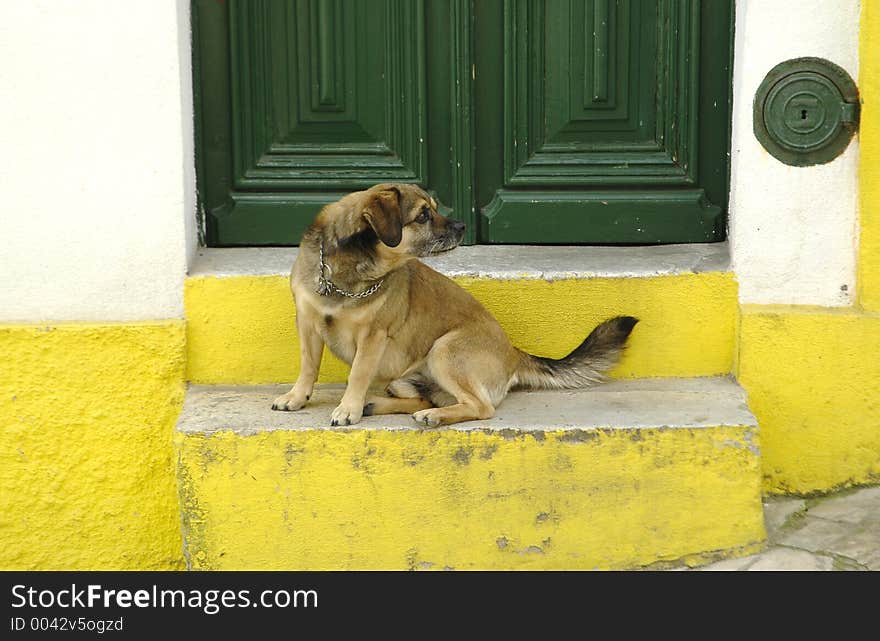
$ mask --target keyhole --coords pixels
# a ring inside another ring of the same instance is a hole
[[[807,110],[803,109],[801,111],[801,118],[802,120],[806,120],[807,118]]]

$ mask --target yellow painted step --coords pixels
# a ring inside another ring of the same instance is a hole
[[[727,263],[727,243],[626,248],[600,247],[479,246],[459,248],[445,255],[424,261],[458,281],[495,315],[516,346],[541,356],[560,357],[573,350],[600,321],[622,313],[640,318],[621,363],[612,374],[613,378],[714,376],[732,373],[738,312],[736,280]],[[244,249],[202,249],[185,286],[185,310],[187,322],[188,381],[203,384],[252,384],[293,382],[299,370],[299,350],[295,327],[295,311],[287,278],[297,250],[293,248],[248,248]],[[319,382],[345,382],[349,368],[325,351]]]
[[[408,416],[373,416],[350,428],[329,428],[330,412],[341,396],[342,386],[321,386],[310,405],[299,412],[273,412],[268,407],[283,387],[190,386],[175,436],[185,549],[191,569],[631,569],[678,563],[692,564],[755,551],[764,539],[757,426],[741,388],[729,377],[618,381],[578,392],[514,392],[503,402],[495,418],[431,430],[419,429]]]

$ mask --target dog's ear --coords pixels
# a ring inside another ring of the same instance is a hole
[[[401,242],[403,225],[401,207],[401,193],[396,187],[390,187],[375,193],[364,209],[364,217],[383,243],[390,247],[397,247]]]

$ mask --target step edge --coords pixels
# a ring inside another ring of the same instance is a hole
[[[410,426],[376,426],[362,422],[352,426],[319,426],[304,428],[289,428],[278,426],[255,428],[222,427],[201,429],[187,428],[175,428],[175,434],[185,437],[196,436],[211,436],[222,433],[231,433],[237,436],[247,437],[276,432],[306,433],[319,432],[346,434],[367,432],[408,434],[437,433],[448,431],[467,433],[480,433],[510,438],[541,435],[535,439],[539,441],[548,433],[562,432],[573,435],[603,432],[608,433],[650,431],[674,431],[689,430],[738,429],[748,432],[755,432],[758,428],[757,423],[730,422],[699,424],[690,423],[681,425],[665,424],[629,426],[611,425],[597,425],[588,427],[572,426],[561,426],[552,428],[506,427],[493,428],[481,426],[469,427],[465,424],[459,424],[434,428],[426,428],[415,425]],[[592,440],[588,435],[581,440],[575,436],[566,436],[566,440],[574,442]]]
[[[730,427],[754,430],[758,427],[757,419],[748,407],[745,390],[730,376],[713,377],[634,379],[610,382],[587,390],[574,390],[563,392],[513,392],[502,406],[501,415],[487,421],[475,421],[437,428],[426,429],[413,424],[409,417],[400,415],[386,418],[366,417],[355,426],[329,426],[329,415],[336,398],[340,396],[345,385],[331,384],[316,386],[315,400],[321,397],[319,403],[303,413],[273,412],[267,408],[271,398],[287,389],[285,385],[188,385],[183,409],[175,427],[175,433],[183,435],[210,435],[219,432],[230,432],[243,436],[279,431],[303,432],[320,431],[348,433],[366,431],[391,432],[482,431],[487,433],[523,435],[562,431],[570,433],[625,430],[696,429]],[[677,421],[671,418],[670,410],[662,411],[651,408],[647,417],[635,410],[628,416],[624,409],[620,420],[597,419],[593,422],[563,418],[556,422],[550,418],[542,421],[508,416],[519,408],[542,402],[528,397],[556,400],[563,398],[568,402],[613,401],[633,393],[654,394],[656,398],[668,399],[671,393],[690,400],[709,395],[712,401],[704,418]],[[251,393],[242,402],[254,404],[253,393],[263,394],[254,412],[264,412],[263,419],[253,413],[231,418],[219,411],[206,410],[204,404],[213,401],[210,395]],[[650,419],[650,411],[656,411],[663,418]]]
[[[596,246],[484,245],[460,247],[446,254],[422,259],[428,265],[451,278],[480,278],[504,280],[560,280],[606,278],[639,278],[715,272],[728,274],[731,270],[729,242],[713,243],[618,247]],[[229,278],[249,276],[288,276],[298,251],[297,247],[268,247],[216,248],[202,247],[197,251],[186,278]]]

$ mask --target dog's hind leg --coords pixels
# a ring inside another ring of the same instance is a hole
[[[411,414],[414,420],[429,427],[452,424],[472,420],[491,418],[494,414],[495,408],[486,398],[482,398],[478,395],[469,393],[459,390],[459,394],[455,396],[458,402],[447,406],[419,410]]]
[[[363,416],[390,414],[411,414],[417,411],[433,407],[431,402],[420,397],[408,398],[402,398],[373,396],[367,398],[363,412]]]
[[[403,399],[415,399],[420,398],[430,402],[424,407],[443,407],[457,403],[456,398],[444,390],[433,380],[428,377],[423,370],[425,363],[420,363],[418,367],[411,368],[399,378],[392,381],[386,386],[385,390],[389,397]]]
[[[453,336],[449,340],[435,344],[428,356],[428,363],[429,374],[436,389],[431,396],[435,403],[442,406],[416,411],[413,415],[414,420],[429,427],[472,420],[491,418],[494,414],[496,404],[500,402],[506,392],[506,378],[504,388],[495,390],[493,395],[492,374],[487,376],[487,372],[497,372],[503,368],[503,364],[495,353],[476,354],[472,351],[463,357],[464,352]],[[487,367],[468,368],[467,363],[475,361]]]
[[[386,393],[389,397],[402,399],[421,398],[425,392],[422,379],[408,378],[402,377],[391,381],[385,388]]]
[[[409,399],[410,398],[428,398],[432,387],[430,382],[421,371],[424,366],[424,360],[406,370],[400,377],[391,381],[385,388],[385,392],[389,397]]]

